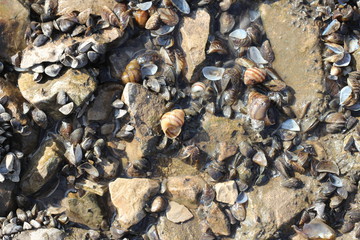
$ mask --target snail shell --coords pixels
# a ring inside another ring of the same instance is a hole
[[[124,72],[123,73],[121,78],[124,84],[128,83],[129,82],[140,82],[141,78],[141,68],[137,60],[138,59],[133,59],[133,60],[129,62],[129,63],[126,67]]]
[[[250,117],[251,118],[257,120],[264,120],[267,116],[267,112],[270,106],[270,99],[266,96],[257,92],[250,92],[248,99],[248,113]]]
[[[179,18],[176,12],[173,10],[169,8],[160,8],[156,11],[158,11],[160,18],[162,22],[169,26],[174,26],[179,22]]]
[[[205,92],[206,86],[204,83],[200,82],[195,82],[191,87],[191,95],[196,98],[197,97],[199,97]]]
[[[181,132],[181,128],[184,123],[184,118],[185,114],[183,110],[181,109],[175,109],[175,110],[165,113],[161,118],[161,127],[163,131],[167,137],[173,139],[177,137]]]
[[[254,85],[258,83],[262,83],[265,79],[266,75],[266,71],[262,69],[255,67],[254,68],[250,68],[245,71],[244,76],[244,81],[245,85]]]
[[[140,27],[144,28],[149,18],[149,15],[147,11],[139,10],[138,11],[134,11],[133,14],[134,17],[136,22],[137,22]]]

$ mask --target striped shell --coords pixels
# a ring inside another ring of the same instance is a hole
[[[161,21],[167,25],[170,26],[174,26],[179,22],[179,18],[176,12],[173,10],[169,8],[160,8],[157,10],[160,16]]]
[[[137,60],[135,59],[133,59],[133,60],[129,62],[124,71],[121,77],[123,83],[125,84],[129,82],[140,82],[142,77],[141,74],[141,68]]]
[[[191,87],[191,92],[194,93],[204,92],[206,88],[206,85],[204,83],[200,82],[195,82]]]
[[[248,105],[247,107],[250,118],[257,120],[264,120],[267,116],[267,112],[270,106],[270,99],[266,96],[257,92],[252,92],[249,94],[248,101]]]
[[[249,68],[245,71],[244,76],[244,81],[245,85],[254,85],[258,83],[262,83],[265,79],[266,75],[266,71],[262,69],[255,67],[253,68]]]
[[[166,113],[162,116],[160,121],[161,123],[161,127],[165,135],[169,138],[173,139],[177,137],[181,132],[181,128],[184,123],[184,118],[185,114],[183,110],[181,109],[176,109],[174,110]]]

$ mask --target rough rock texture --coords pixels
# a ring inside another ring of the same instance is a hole
[[[11,63],[10,57],[14,55],[17,52],[23,49],[26,45],[25,41],[24,36],[26,29],[30,22],[29,15],[29,9],[27,8],[18,1],[8,0],[0,0],[0,50],[0,60],[5,60]]]
[[[14,236],[13,240],[25,240],[23,239],[32,240],[62,240],[64,239],[66,235],[64,231],[54,228],[48,228],[44,229],[30,230],[22,232]]]
[[[319,107],[321,96],[316,90],[321,91],[323,88],[322,83],[324,74],[322,68],[322,60],[319,41],[319,29],[314,22],[306,22],[306,26],[296,27],[292,22],[298,21],[299,16],[290,15],[290,5],[287,0],[282,0],[269,4],[264,3],[260,5],[260,11],[263,24],[267,36],[271,43],[275,56],[275,60],[272,65],[274,69],[278,72],[287,85],[294,89],[297,98],[293,107],[295,113],[298,117],[306,103],[312,102],[308,112],[309,116],[315,114]]]
[[[91,8],[92,15],[93,14],[100,15],[104,5],[112,9],[116,3],[112,0],[81,0],[74,2],[75,1],[62,0],[58,0],[58,12],[62,12],[67,13],[71,12],[75,10],[80,12],[85,10],[89,8]]]
[[[104,220],[103,210],[99,203],[97,195],[90,193],[86,193],[84,196],[80,197],[75,193],[69,193],[67,197],[62,200],[62,204],[66,209],[66,214],[71,221],[83,224],[93,229],[100,229],[102,221]]]
[[[132,161],[136,160],[155,151],[155,147],[159,139],[161,129],[160,126],[160,118],[166,110],[164,100],[156,94],[148,90],[140,84],[132,83],[127,83],[123,92],[122,99],[127,106],[130,116],[135,123],[135,137],[131,143],[127,143],[126,150],[129,160]]]
[[[74,44],[74,41],[80,42],[89,41],[99,43],[107,44],[113,42],[122,36],[122,33],[116,28],[110,28],[104,30],[102,34],[94,34],[91,36],[83,38],[84,37],[79,37],[69,38],[64,35],[58,39],[56,38],[51,42],[49,42],[44,45],[39,47],[35,47],[31,45],[24,49],[22,53],[22,57],[20,67],[23,68],[28,68],[40,63],[47,62],[56,62],[60,60],[60,57],[66,48]]]
[[[231,234],[229,221],[223,212],[215,202],[213,202],[208,210],[208,214],[206,219],[209,225],[209,226],[215,235],[220,235],[227,236]]]
[[[183,21],[180,25],[181,40],[181,46],[186,54],[187,71],[185,77],[190,81],[193,79],[195,79],[197,74],[193,72],[199,72],[197,68],[205,59],[205,49],[208,38],[210,25],[210,16],[208,12],[204,9],[199,9],[188,16],[184,17]]]
[[[356,69],[358,71],[360,70],[360,49],[356,51],[352,54],[354,61],[355,59]]]
[[[195,208],[198,206],[199,202],[202,192],[205,187],[206,183],[201,177],[197,176],[178,176],[176,177],[169,177],[167,181],[167,192],[170,199],[186,206],[190,208]]]
[[[181,223],[191,219],[192,217],[193,219],[193,215],[184,205],[178,204],[178,203],[174,201],[170,201],[168,205],[168,207],[166,211],[166,217],[171,221],[175,223]]]
[[[45,141],[41,146],[30,159],[29,166],[25,169],[25,173],[21,179],[20,186],[24,194],[28,195],[36,193],[38,191],[49,181],[58,173],[58,169],[63,159],[64,150],[62,145],[52,139]]]
[[[74,103],[76,107],[80,106],[92,93],[96,88],[97,84],[95,79],[88,74],[85,70],[80,70],[68,69],[65,73],[55,79],[49,80],[41,84],[39,84],[33,81],[33,75],[29,73],[25,73],[21,74],[18,80],[19,89],[26,100],[33,104],[40,109],[41,109],[55,118],[61,118],[62,114],[58,110],[59,106],[56,102],[57,92],[64,91]]]
[[[0,206],[2,206],[0,209],[0,216],[6,216],[11,209],[13,208],[14,204],[14,197],[13,192],[16,185],[15,184],[15,183],[9,180],[5,180],[4,182],[0,183]]]
[[[229,204],[234,204],[238,195],[238,191],[237,189],[236,182],[235,181],[226,181],[228,182],[224,182],[215,184],[214,188],[216,192],[216,199],[217,201]]]
[[[117,219],[120,224],[122,228],[126,229],[137,223],[147,215],[143,209],[146,202],[159,191],[160,185],[158,181],[149,179],[134,178],[132,179],[118,178],[114,182],[109,183],[109,190],[111,198],[112,204],[116,207],[117,211]]]
[[[266,185],[259,187],[254,187],[254,190],[248,193],[249,200],[246,208],[247,216],[245,220],[241,223],[242,227],[236,236],[240,239],[244,238],[249,239],[266,239],[274,235],[277,229],[282,228],[284,232],[291,230],[291,225],[295,223],[295,217],[299,214],[312,203],[314,202],[318,187],[312,177],[302,176],[297,176],[303,181],[305,185],[302,189],[292,190],[294,189],[285,188],[280,186],[282,179],[281,177],[273,178]]]
[[[94,101],[89,108],[87,115],[89,121],[105,121],[111,119],[112,119],[112,117],[108,118],[113,108],[111,105],[113,100],[114,100],[121,97],[121,92],[123,88],[122,85],[115,83],[107,83],[102,85],[101,85],[98,90],[98,94],[96,94],[96,97]]]
[[[170,221],[164,216],[160,217],[157,226],[156,226],[158,234],[160,239],[182,240],[186,239],[187,240],[199,240],[201,235],[200,229],[201,229],[197,215],[194,215],[194,219],[191,220],[180,224],[177,224]]]

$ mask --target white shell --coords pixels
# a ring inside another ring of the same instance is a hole
[[[74,103],[73,102],[69,102],[71,103],[66,104],[59,108],[59,112],[60,112],[64,115],[68,115],[73,111],[74,107]]]
[[[334,43],[325,43],[326,47],[330,49],[332,51],[337,54],[344,53],[345,50],[344,49],[342,46]]]
[[[248,34],[247,34],[246,30],[242,29],[237,29],[235,30],[229,34],[229,37],[240,39],[244,39],[246,38]]]
[[[248,201],[248,197],[246,193],[244,192],[240,192],[240,193],[237,198],[236,201],[236,203],[242,204],[247,202]]]
[[[141,10],[146,11],[152,7],[152,1],[150,1],[146,2],[138,3],[136,6]]]
[[[221,79],[224,73],[225,70],[226,69],[217,67],[210,66],[208,67],[204,67],[202,70],[202,72],[205,78],[212,81],[216,81]]]
[[[269,62],[267,61],[262,57],[261,53],[258,49],[258,48],[253,46],[248,49],[248,57],[256,63],[259,64],[266,64]]]
[[[348,48],[348,52],[351,53],[355,52],[360,47],[359,44],[359,39],[358,39],[354,36],[347,36],[345,40],[345,44],[346,44]]]
[[[281,128],[284,129],[292,131],[298,131],[296,132],[300,131],[300,127],[299,126],[296,122],[296,121],[292,119],[289,119],[285,121],[281,124]]]
[[[143,77],[148,76],[154,75],[158,70],[158,66],[154,64],[144,64],[141,68],[141,73]]]
[[[341,23],[336,19],[334,19],[325,29],[322,33],[322,36],[331,34],[332,33],[336,31],[340,28]]]
[[[61,64],[50,64],[52,65],[47,66],[44,71],[45,71],[45,74],[51,77],[56,77],[59,73],[62,68],[63,65]]]
[[[340,105],[344,105],[343,104],[348,98],[352,93],[352,88],[349,86],[345,86],[345,87],[341,89],[340,94]]]
[[[343,185],[342,180],[338,177],[332,174],[329,174],[329,178],[332,185],[336,187],[342,187]]]
[[[345,53],[343,58],[340,60],[334,63],[334,66],[341,67],[345,67],[349,65],[351,61],[351,55],[349,53]]]

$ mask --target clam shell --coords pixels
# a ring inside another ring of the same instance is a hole
[[[186,0],[169,0],[172,2],[173,6],[174,6],[181,12],[185,14],[189,14],[190,12],[190,8]]]
[[[337,165],[332,161],[326,160],[324,161],[319,161],[317,165],[315,166],[315,170],[318,172],[322,173],[323,172],[328,173],[332,173],[338,175],[340,174],[340,171]]]
[[[248,111],[249,117],[255,120],[264,120],[266,117],[268,108],[270,107],[270,99],[266,96],[262,94],[255,92],[251,92],[249,95],[248,100],[248,105],[247,107]]]
[[[212,81],[216,81],[221,79],[226,69],[217,67],[210,66],[208,67],[204,67],[202,70],[202,72],[205,78]]]
[[[145,11],[149,10],[152,6],[152,1],[148,1],[146,2],[138,3],[136,6],[141,10]]]
[[[281,125],[280,127],[287,130],[299,132],[300,131],[300,127],[299,126],[294,119],[289,119],[285,121],[284,121]]]
[[[185,114],[183,110],[181,109],[176,109],[174,110],[166,113],[162,116],[160,121],[162,130],[167,137],[173,139],[177,137],[181,132],[181,128],[184,123],[184,118]]]
[[[161,21],[167,25],[170,26],[174,26],[179,22],[179,18],[176,12],[170,8],[160,8],[157,10],[160,16]]]
[[[244,81],[245,85],[254,85],[258,83],[262,83],[265,80],[266,76],[266,71],[263,69],[258,68],[254,67],[255,68],[249,68],[245,71],[244,76]]]
[[[256,63],[260,65],[261,64],[267,64],[268,62],[269,61],[265,60],[261,54],[261,53],[257,47],[256,47],[253,46],[248,49],[248,57]]]
[[[234,16],[230,14],[227,12],[223,12],[220,16],[219,22],[220,24],[220,32],[223,34],[225,34],[231,31],[236,23],[235,20]]]

